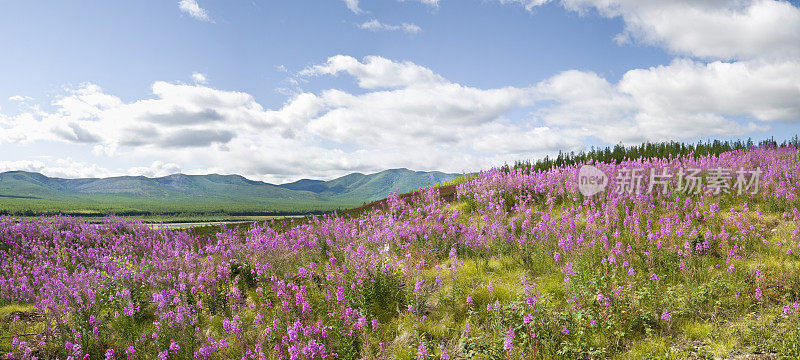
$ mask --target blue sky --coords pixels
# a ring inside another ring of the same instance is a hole
[[[785,138],[800,131],[800,13],[797,2],[757,0],[749,1],[442,0],[370,1],[339,0],[245,1],[202,0],[160,1],[87,1],[78,6],[64,1],[0,1],[0,143],[0,170],[24,169],[65,177],[135,174],[157,176],[179,171],[189,173],[236,173],[277,183],[304,177],[330,178],[354,171],[370,172],[399,166],[422,170],[468,171],[593,145],[716,138]]]

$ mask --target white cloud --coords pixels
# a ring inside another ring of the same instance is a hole
[[[48,159],[47,161],[39,160],[0,161],[0,172],[13,171],[19,171],[38,172],[50,177],[69,178],[104,177],[117,175],[98,165],[76,161],[68,157],[66,158],[59,158],[54,160]]]
[[[314,66],[299,72],[303,76],[333,75],[344,71],[357,79],[360,87],[367,89],[427,86],[446,83],[446,80],[429,69],[410,62],[397,62],[378,56],[366,56],[363,62],[359,62],[356,58],[342,55],[338,55],[329,58],[325,64]]]
[[[67,178],[98,178],[129,175],[134,176],[160,177],[181,172],[181,168],[176,164],[158,160],[153,162],[148,166],[132,167],[123,171],[112,171],[104,167],[94,164],[74,160],[69,157],[64,158],[47,158],[40,160],[0,161],[0,172],[13,171],[19,171],[38,172],[50,177]]]
[[[205,84],[207,83],[207,79],[205,75],[204,74],[195,72],[195,73],[192,74],[192,78],[195,84]]]
[[[117,144],[98,144],[93,146],[92,150],[92,154],[97,156],[101,156],[112,157],[116,155],[118,147]]]
[[[361,14],[363,11],[360,9],[359,4],[359,0],[342,0],[345,4],[349,10],[356,14]]]
[[[543,5],[550,2],[552,0],[499,0],[501,4],[518,4],[522,6],[528,11],[532,11],[535,7]]]
[[[439,1],[441,0],[413,0],[419,2],[421,2],[420,3],[435,7],[438,7],[439,5]],[[411,0],[398,0],[402,2],[409,1]]]
[[[0,172],[14,171],[18,171],[39,172],[43,171],[46,167],[45,163],[41,161],[21,160],[17,161],[0,161]]]
[[[179,0],[179,9],[183,12],[198,20],[209,22],[213,22],[213,19],[209,15],[206,9],[200,7],[196,0]]]
[[[8,98],[9,101],[22,102],[29,101],[33,100],[33,98],[28,96],[15,95]]]
[[[591,72],[566,71],[540,83],[537,87],[538,98],[554,101],[554,105],[541,109],[538,114],[548,125],[574,128],[588,136],[595,136],[610,144],[621,140],[631,142],[650,140],[658,141],[720,135],[741,135],[758,130],[766,130],[770,121],[800,122],[800,104],[796,101],[800,96],[800,62],[792,61],[773,63],[759,61],[703,63],[686,59],[678,59],[667,65],[628,71],[619,83],[613,84]]]
[[[414,24],[408,23],[403,23],[400,25],[392,25],[381,23],[378,19],[374,19],[363,23],[358,26],[362,29],[373,31],[403,31],[407,33],[414,34],[420,33],[422,29],[418,26]]]
[[[161,177],[173,174],[176,174],[181,172],[180,166],[174,163],[170,163],[158,160],[155,160],[150,166],[144,167],[133,167],[128,170],[128,175],[138,176],[155,177]]]
[[[529,90],[520,88],[480,89],[449,83],[443,83],[422,87],[418,86],[386,91],[378,91],[355,95],[338,90],[323,91],[322,98],[331,110],[309,122],[309,130],[313,133],[341,143],[353,142],[375,146],[384,145],[400,145],[410,143],[424,144],[432,146],[439,143],[457,143],[468,140],[467,131],[472,128],[498,120],[505,114],[513,110],[534,104]]]
[[[643,69],[632,70],[625,74],[619,85],[620,90],[633,96],[637,99],[641,108],[651,113],[711,113],[726,116],[747,116],[764,122],[779,121],[800,121],[800,61],[762,62],[764,61],[728,62],[717,61],[707,64],[685,59],[676,59],[671,64]]]
[[[101,166],[94,164],[84,162],[76,161],[71,158],[70,157],[57,159],[54,163],[47,166],[42,172],[44,175],[63,178],[107,177],[116,175],[116,174]]]
[[[54,111],[44,111],[36,107],[15,116],[0,114],[0,139],[3,143],[30,144],[61,142],[80,144],[107,161],[124,157],[129,163],[148,164],[115,173],[161,175],[182,170],[188,173],[238,173],[257,179],[276,182],[304,177],[330,178],[354,171],[370,172],[395,167],[457,171],[478,169],[564,150],[578,150],[587,137],[595,137],[607,143],[689,139],[701,136],[727,135],[738,136],[768,127],[774,121],[792,122],[800,120],[800,61],[777,62],[751,61],[704,63],[683,58],[662,66],[628,71],[619,82],[611,82],[592,72],[570,70],[527,87],[481,88],[455,83],[421,65],[373,56],[358,59],[340,54],[300,72],[311,82],[315,77],[345,75],[361,87],[357,92],[330,88],[315,93],[299,91],[275,110],[266,109],[247,93],[212,88],[206,85],[154,82],[151,96],[128,103],[92,84],[84,84],[53,100]],[[67,165],[31,163],[18,165],[68,176]],[[77,164],[75,175],[113,173],[101,167]]]
[[[761,58],[795,59],[800,56],[800,8],[783,0],[581,0],[562,0],[561,4],[567,9],[583,13],[593,9],[606,18],[621,17],[625,23],[625,30],[614,39],[620,43],[635,41],[651,45],[661,46],[674,53],[712,60],[747,60]],[[551,0],[498,0],[502,3],[520,3],[530,10]]]

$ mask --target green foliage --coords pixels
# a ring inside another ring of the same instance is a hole
[[[718,155],[725,152],[751,148],[758,146],[779,146],[774,139],[763,140],[756,145],[750,138],[747,141],[724,141],[716,140],[694,144],[688,144],[680,142],[644,143],[638,146],[626,146],[619,144],[613,147],[593,148],[587,152],[569,153],[560,152],[556,158],[546,157],[540,160],[532,161],[518,161],[512,166],[504,166],[500,168],[505,171],[520,169],[529,172],[545,171],[555,167],[597,162],[618,163],[627,160],[645,158],[673,158],[679,156],[693,156]],[[800,147],[800,138],[796,136],[790,140],[782,142],[780,146]]]

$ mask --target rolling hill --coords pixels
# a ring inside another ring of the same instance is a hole
[[[194,175],[176,174],[155,178],[141,176],[71,179],[55,178],[32,172],[14,171],[0,173],[0,213],[26,215],[63,213],[80,215],[105,214],[134,215],[183,214],[221,214],[242,215],[293,214],[328,211],[356,206],[378,199],[386,197],[389,192],[405,192],[449,180],[460,175],[437,172],[424,172],[405,169],[393,169],[371,174],[354,173],[328,181],[304,179],[292,183],[277,185],[248,179],[239,175]]]

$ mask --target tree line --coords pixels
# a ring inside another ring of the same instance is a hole
[[[750,137],[746,141],[740,140],[732,141],[710,140],[706,142],[701,141],[695,144],[689,144],[674,141],[653,143],[647,142],[637,145],[627,146],[620,144],[610,147],[598,148],[592,147],[589,151],[571,152],[561,152],[555,157],[546,156],[541,159],[533,161],[529,160],[516,162],[512,165],[506,164],[499,168],[503,171],[520,170],[527,172],[545,171],[555,167],[596,162],[617,163],[624,161],[645,158],[664,158],[681,156],[700,157],[698,156],[717,155],[726,152],[757,147],[792,147],[800,149],[800,139],[796,134],[794,137],[779,144],[774,138],[763,140],[756,144]]]

